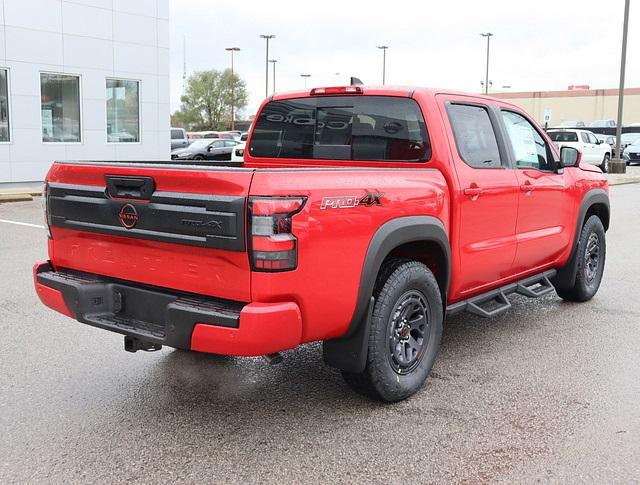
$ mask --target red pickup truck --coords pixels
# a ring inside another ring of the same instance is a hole
[[[487,318],[508,310],[513,293],[536,298],[555,290],[564,300],[587,301],[597,292],[603,274],[609,216],[608,183],[598,167],[580,163],[580,152],[568,146],[559,151],[542,129],[519,107],[489,97],[420,88],[346,86],[274,95],[262,104],[248,140],[243,167],[234,168],[189,162],[55,162],[49,171],[45,189],[49,260],[34,266],[36,292],[44,304],[85,324],[124,334],[126,350],[154,350],[163,346],[237,356],[272,356],[308,342],[323,341],[324,362],[341,370],[347,383],[358,391],[386,401],[398,401],[416,392],[427,378],[438,352],[445,315],[464,311]]]

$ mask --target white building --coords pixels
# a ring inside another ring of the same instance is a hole
[[[43,180],[52,160],[111,160],[168,159],[170,151],[169,64],[169,0],[0,0],[0,129],[0,187]]]

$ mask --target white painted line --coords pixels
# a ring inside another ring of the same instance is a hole
[[[45,229],[44,225],[33,224],[29,223],[0,219],[0,222],[4,223],[17,225],[42,229]]]

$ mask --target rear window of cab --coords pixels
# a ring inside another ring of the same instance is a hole
[[[318,97],[271,101],[265,105],[255,123],[249,149],[250,156],[261,158],[348,160],[375,161],[424,162],[431,158],[431,148],[425,122],[417,102],[409,98],[377,96],[318,96]]]

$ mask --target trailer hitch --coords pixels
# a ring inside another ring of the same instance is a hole
[[[150,352],[154,352],[162,349],[162,345],[142,340],[135,337],[125,336],[124,339],[124,351],[135,353],[139,350]]]

